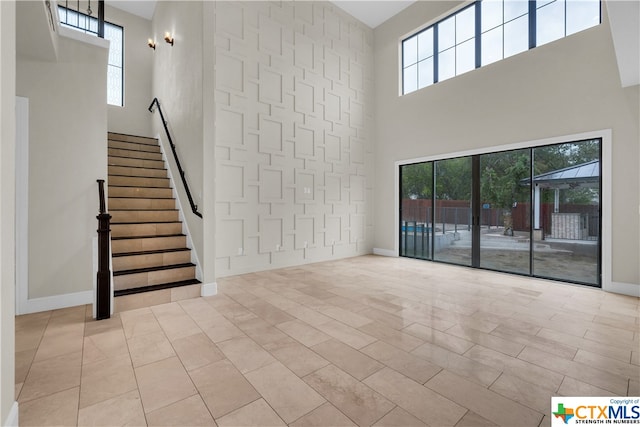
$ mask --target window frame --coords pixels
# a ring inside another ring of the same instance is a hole
[[[564,36],[539,45],[537,41],[538,21],[537,16],[540,10],[558,0],[546,1],[542,6],[538,7],[538,0],[528,0],[528,7],[527,12],[506,22],[504,15],[504,0],[502,1],[503,12],[502,23],[484,32],[482,30],[482,4],[484,0],[473,0],[463,4],[433,20],[427,24],[400,39],[399,70],[400,79],[399,83],[400,97],[473,70],[482,67],[482,35],[502,26],[502,58],[486,64],[490,65],[512,56],[561,39],[567,37],[567,0],[563,0],[564,14]],[[454,57],[457,53],[457,47],[461,44],[456,41],[453,46],[440,52],[438,51],[439,25],[472,7],[475,7],[475,26],[473,39],[475,40],[475,67],[459,73],[456,66],[456,58],[454,58],[454,75],[440,80],[439,71],[439,57],[441,53],[454,49]],[[528,28],[528,48],[524,50],[508,56],[504,57],[505,35],[504,31],[505,25],[523,17],[527,16]],[[426,58],[420,59],[419,55],[418,38],[421,34],[429,30],[433,30],[433,55]],[[420,87],[419,70],[418,64],[433,57],[433,82]],[[416,62],[405,66],[405,42],[416,38]],[[406,92],[405,71],[412,66],[416,66],[414,90]],[[598,23],[569,34],[572,35],[596,26],[602,24],[602,0],[598,0],[598,6],[599,14]]]
[[[438,155],[395,162],[395,188],[397,205],[395,209],[395,256],[498,272],[520,276],[552,280],[565,283],[582,285],[598,288],[606,288],[609,271],[606,271],[606,263],[611,261],[605,255],[610,249],[609,235],[603,234],[610,231],[609,221],[610,213],[610,184],[604,171],[610,172],[610,130],[577,135],[491,147],[476,150]],[[568,276],[559,277],[537,270],[534,260],[535,251],[534,205],[535,201],[533,179],[536,175],[535,170],[535,150],[557,146],[582,143],[597,142],[599,167],[598,176],[598,225],[595,281],[584,281]],[[436,186],[437,162],[460,159],[469,158],[472,163],[477,161],[477,166],[473,166],[470,183],[471,191],[469,210],[476,219],[469,222],[470,231],[474,232],[470,254],[471,258],[469,264],[436,258],[435,231],[428,236],[426,255],[424,240],[421,244],[422,257],[417,255],[416,241],[414,239],[414,254],[408,253],[408,240],[403,240],[403,227],[410,227],[412,221],[403,221],[403,168],[424,164],[431,164],[431,181],[432,185],[429,198],[422,199],[431,201],[431,211],[423,226],[428,228],[437,225],[436,211],[437,191]],[[480,183],[481,179],[480,160],[483,156],[507,153],[516,151],[529,151],[529,174],[528,179],[530,183],[528,220],[529,224],[529,256],[528,273],[490,267],[482,264],[480,230],[481,226],[481,194]]]
[[[98,32],[92,30],[92,23],[97,22],[97,18],[64,6],[58,4],[58,9],[60,20],[60,25],[64,26],[68,28],[98,37]],[[120,107],[124,107],[125,103],[125,78],[124,74],[125,64],[125,31],[124,26],[113,23],[105,20],[105,26],[109,26],[120,29],[121,37],[121,44],[120,65],[112,64],[108,58],[107,69],[107,74],[110,67],[114,67],[120,69],[120,80],[121,84],[120,93],[120,104],[113,104],[109,102],[109,87],[107,81],[107,104],[111,106]],[[68,22],[68,16],[69,12],[78,15],[78,25],[70,24]],[[80,21],[81,17],[85,22],[85,26],[80,26]],[[63,13],[65,16],[65,21],[63,21]],[[106,40],[112,41],[105,37]]]

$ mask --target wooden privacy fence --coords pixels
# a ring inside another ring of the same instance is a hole
[[[512,217],[514,231],[530,231],[530,203],[519,203],[510,209],[494,208],[490,204],[482,203],[481,216],[481,226],[503,226],[503,213],[510,210]],[[462,200],[436,200],[435,206],[436,212],[436,225],[440,223],[454,224],[460,226],[469,226],[471,219],[470,201]],[[405,221],[420,223],[431,223],[432,200],[423,199],[402,199],[402,214],[401,221]],[[575,204],[561,204],[559,212],[564,213],[583,213],[589,215],[589,236],[599,236],[599,211],[597,205]],[[540,211],[541,227],[546,235],[551,234],[551,216],[555,206],[551,203],[542,203]]]

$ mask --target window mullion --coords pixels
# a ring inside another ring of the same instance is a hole
[[[424,85],[434,84],[450,77],[454,77],[471,70],[481,68],[485,59],[487,64],[504,59],[506,55],[511,56],[537,47],[539,42],[543,44],[567,36],[567,22],[572,23],[580,31],[596,24],[591,19],[574,24],[574,20],[587,19],[579,15],[569,20],[568,0],[561,0],[564,7],[564,34],[559,37],[548,27],[555,22],[560,25],[558,18],[552,15],[557,12],[546,4],[538,10],[538,0],[527,0],[527,3],[519,3],[515,13],[509,13],[509,20],[505,21],[505,3],[510,0],[503,0],[489,3],[482,0],[474,0],[469,4],[421,31],[432,31],[433,57],[421,60],[432,60],[432,80]],[[404,72],[407,68],[404,64],[404,49],[401,68],[403,77],[402,90],[405,95],[407,85],[404,79]],[[415,75],[417,80],[415,90],[420,89],[420,74],[418,70],[420,58],[417,59]],[[509,34],[512,38],[507,52],[507,44],[505,40],[507,24],[509,24]],[[443,51],[440,50],[440,24],[443,24]],[[598,0],[600,18],[598,23],[602,23],[602,2]],[[444,75],[440,76],[440,62],[442,58]],[[407,40],[417,36],[420,32],[402,41],[402,49]],[[486,18],[487,27],[483,33],[483,18]],[[471,25],[475,25],[473,33],[467,29]],[[499,12],[502,12],[502,19],[497,21]],[[538,40],[538,27],[540,23],[540,40]],[[453,37],[453,45],[450,46],[450,37]],[[540,21],[537,11],[541,10]],[[473,13],[468,8],[475,7]],[[522,9],[526,4],[527,12]],[[471,38],[475,38],[475,42],[471,43]],[[590,11],[595,14],[595,9]],[[524,28],[527,23],[529,28]],[[424,67],[423,72],[428,72]],[[528,45],[527,50],[525,39]]]
[[[434,69],[433,76],[434,83],[437,83],[439,81],[438,68],[439,63],[438,40],[439,25],[437,24],[433,26],[434,30],[433,35],[433,65]]]
[[[537,44],[536,37],[536,0],[529,0],[528,6],[529,14],[529,20],[528,18],[529,26],[529,49],[535,48]]]
[[[475,68],[481,68],[481,10],[482,4],[481,0],[477,0],[475,6],[475,64]]]

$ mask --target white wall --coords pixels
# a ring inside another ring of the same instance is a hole
[[[203,3],[194,1],[163,1],[157,3],[152,24],[152,33],[149,37],[154,38],[157,46],[153,58],[153,93],[159,100],[164,113],[193,197],[201,212],[203,204],[203,169],[205,165],[203,157],[203,50]],[[178,195],[193,242],[193,248],[203,262],[201,255],[203,250],[203,220],[192,213],[185,191],[173,159],[159,114],[156,110],[152,117],[153,135],[161,137]],[[164,35],[168,30],[174,37],[174,47],[164,42]],[[213,212],[208,212],[205,217],[213,220]]]
[[[8,422],[17,424],[17,417],[14,393],[14,377],[15,329],[14,325],[15,289],[15,161],[15,80],[16,9],[15,2],[4,1],[0,3],[0,199],[0,423],[6,426]]]
[[[205,79],[214,79],[215,96],[216,246],[216,273],[219,277],[229,275],[370,253],[372,248],[373,226],[373,49],[373,35],[371,30],[328,2],[215,2],[213,19],[207,16],[205,21],[214,25],[215,33],[214,43],[207,42],[204,48],[214,50],[215,76],[206,75]]]
[[[105,9],[105,20],[124,27],[124,107],[108,105],[108,127],[109,131],[127,134],[153,137],[151,124],[153,118],[148,108],[153,98],[152,90],[154,51],[147,46],[147,41],[152,35],[151,21],[145,19],[108,6]]]
[[[582,32],[404,96],[398,96],[399,68],[399,44],[402,37],[457,5],[448,1],[417,2],[375,30],[376,120],[376,224],[375,247],[390,250],[394,249],[395,212],[394,161],[457,152],[604,129],[613,129],[613,194],[612,273],[614,281],[635,284],[640,282],[638,263],[640,258],[639,183],[638,161],[639,155],[639,86],[622,89],[620,81],[604,2],[602,24]]]
[[[84,292],[91,292],[93,280],[92,263],[92,239],[97,229],[98,197],[96,179],[107,179],[107,127],[106,86],[107,49],[61,36],[59,41],[58,62],[39,61],[17,56],[17,95],[29,98],[29,272],[29,299]],[[74,32],[95,42],[99,39]]]

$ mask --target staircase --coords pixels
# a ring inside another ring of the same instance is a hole
[[[191,261],[191,251],[187,246],[175,200],[157,139],[113,133],[108,133],[108,210],[111,215],[111,239],[114,287],[114,295],[118,296],[201,283],[196,278],[195,266]]]

